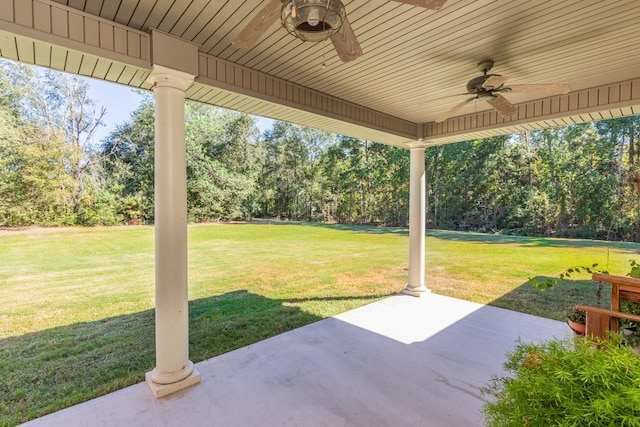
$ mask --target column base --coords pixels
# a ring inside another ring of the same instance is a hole
[[[145,375],[146,382],[155,397],[158,398],[164,397],[171,394],[197,384],[201,382],[201,375],[197,369],[193,368],[191,374],[185,378],[176,382],[169,384],[163,384],[155,383],[152,379],[152,372],[147,372]]]
[[[414,287],[410,287],[408,284],[401,292],[401,294],[409,295],[411,296],[418,297],[422,297],[431,293],[431,290],[425,287],[426,286]]]

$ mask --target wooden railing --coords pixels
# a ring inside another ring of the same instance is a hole
[[[640,322],[640,316],[620,312],[621,301],[628,301],[636,303],[640,303],[640,279],[623,276],[610,275],[597,273],[592,276],[593,280],[611,284],[611,310],[606,309],[581,305],[576,306],[577,309],[585,311],[587,315],[585,334],[599,338],[604,338],[609,330],[618,331],[620,326],[620,319],[624,319],[633,321]]]

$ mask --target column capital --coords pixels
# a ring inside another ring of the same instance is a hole
[[[159,87],[170,87],[185,91],[190,84],[194,81],[195,76],[185,72],[158,65],[153,65],[152,71],[146,80],[154,85],[154,88]]]
[[[425,149],[427,144],[421,139],[418,140],[410,142],[407,144],[408,148],[412,150],[415,149]]]

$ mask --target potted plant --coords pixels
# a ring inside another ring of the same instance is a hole
[[[568,326],[573,330],[573,332],[579,335],[584,335],[586,327],[586,312],[579,310],[574,306],[570,306],[565,309],[565,312]]]

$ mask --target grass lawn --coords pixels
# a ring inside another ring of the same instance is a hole
[[[145,226],[77,229],[40,229],[0,232],[0,425],[13,425],[138,382],[154,367],[153,261],[153,228]],[[258,224],[193,225],[189,229],[190,357],[196,362],[396,293],[406,285],[408,242],[407,230],[302,224]],[[578,302],[594,304],[594,283],[583,280],[548,291],[539,292],[526,283],[529,276],[556,275],[570,266],[597,263],[612,273],[625,274],[639,246],[634,244],[502,236],[429,230],[426,243],[427,284],[434,292],[558,319],[565,304]]]

